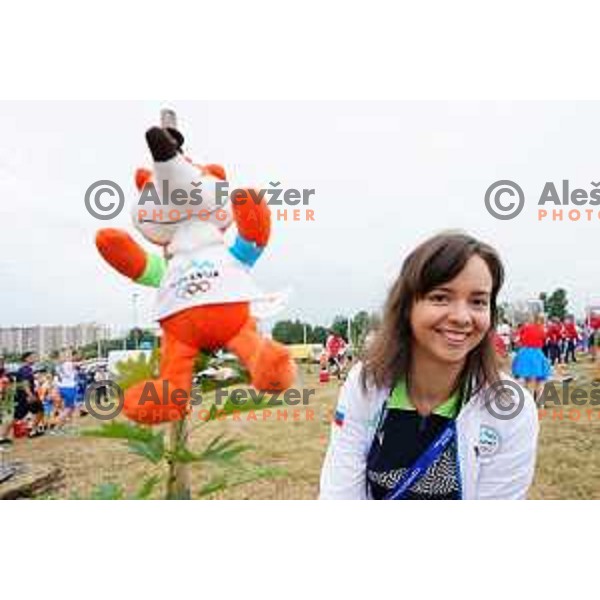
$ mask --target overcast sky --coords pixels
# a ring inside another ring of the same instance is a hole
[[[495,245],[505,261],[508,278],[502,297],[525,299],[563,285],[569,292],[573,309],[581,312],[588,299],[600,300],[600,218],[589,222],[537,222],[537,201],[546,181],[570,180],[572,188],[591,189],[590,181],[600,181],[600,105],[596,103],[288,102],[170,102],[3,103],[0,115],[0,211],[2,260],[0,267],[0,325],[79,323],[89,321],[123,325],[132,321],[132,293],[137,288],[142,323],[152,321],[154,292],[130,283],[108,267],[98,255],[94,243],[95,231],[106,224],[91,217],[84,207],[84,192],[93,181],[111,178],[124,188],[128,202],[135,201],[134,168],[150,163],[143,132],[157,121],[162,105],[176,108],[190,155],[200,162],[218,162],[225,167],[233,185],[268,186],[268,181],[280,181],[285,188],[315,188],[311,204],[316,222],[275,222],[272,241],[253,273],[266,292],[292,287],[288,308],[280,316],[328,324],[336,314],[378,309],[407,252],[428,235],[445,228],[461,228]],[[490,183],[502,179],[515,180],[524,190],[526,202],[523,212],[512,221],[497,221],[485,210],[483,198]],[[133,231],[127,209],[109,224]]]

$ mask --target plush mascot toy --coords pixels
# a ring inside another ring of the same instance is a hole
[[[96,244],[102,256],[116,270],[137,283],[158,288],[157,312],[162,332],[160,374],[158,379],[141,382],[125,392],[124,414],[134,421],[149,424],[180,420],[186,415],[191,390],[194,361],[199,351],[223,348],[235,354],[250,373],[253,387],[265,391],[280,391],[291,386],[295,376],[294,364],[285,346],[259,335],[251,311],[251,304],[265,299],[248,272],[267,244],[270,234],[270,212],[264,201],[258,203],[248,196],[245,202],[221,202],[216,187],[217,182],[225,179],[224,169],[217,165],[195,165],[182,153],[183,137],[175,127],[154,127],[147,131],[146,139],[154,164],[153,172],[140,168],[136,173],[136,184],[141,193],[140,202],[134,208],[134,223],[145,238],[163,248],[163,255],[147,253],[127,232],[115,229],[102,229],[97,233]],[[237,237],[232,247],[227,247],[223,235],[234,220],[237,228]],[[156,200],[157,194],[161,202],[143,201],[145,197]]]

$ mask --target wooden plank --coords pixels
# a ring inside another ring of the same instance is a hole
[[[11,478],[0,484],[0,500],[8,499],[31,498],[45,494],[49,494],[63,484],[64,475],[61,469],[55,465],[33,465],[21,463],[15,464],[17,471]]]

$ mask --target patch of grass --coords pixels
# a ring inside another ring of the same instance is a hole
[[[535,480],[528,497],[536,499],[548,498],[557,499],[600,499],[600,406],[577,406],[570,404],[559,406],[552,403],[546,403],[545,411],[540,411],[540,433]],[[600,379],[600,365],[592,363],[585,357],[581,357],[578,364],[569,370],[576,378],[570,385],[571,389],[582,388],[589,396],[594,379]],[[562,385],[557,385],[558,397],[564,402]]]
[[[221,492],[217,491],[209,497],[235,499],[311,499],[317,496],[321,466],[327,446],[332,412],[336,402],[339,386],[335,380],[327,384],[319,384],[317,368],[313,372],[301,371],[302,388],[317,390],[306,406],[290,407],[270,407],[272,417],[268,418],[261,412],[241,413],[236,421],[231,417],[205,425],[200,420],[192,422],[189,445],[190,452],[201,452],[215,435],[223,434],[253,448],[244,452],[244,460],[259,468],[285,468],[285,475],[271,480],[242,482]],[[46,436],[32,440],[17,440],[11,458],[32,462],[50,462],[61,466],[65,474],[65,487],[57,493],[57,497],[90,497],[99,486],[120,485],[126,495],[134,495],[144,481],[159,474],[159,470],[142,458],[128,452],[127,443],[117,439],[99,439],[80,436]],[[530,493],[531,498],[559,499],[572,498],[600,498],[600,405],[591,420],[580,418],[577,422],[569,419],[565,410],[563,420],[552,419],[550,406],[548,416],[542,418],[536,474]],[[573,384],[589,390],[593,379],[600,375],[584,358],[572,371],[578,377]],[[209,466],[192,472],[192,497],[199,497],[216,472]],[[82,429],[97,427],[98,423],[87,417],[76,424]],[[149,497],[161,497],[157,489]],[[312,418],[307,418],[306,409],[312,410]]]

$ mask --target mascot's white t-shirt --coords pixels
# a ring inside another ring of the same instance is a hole
[[[206,223],[200,224],[189,223],[179,228],[168,248],[171,255],[166,273],[159,289],[157,299],[157,316],[160,320],[186,309],[204,305],[252,301],[264,299],[265,295],[255,283],[246,268],[231,255],[219,230]]]

